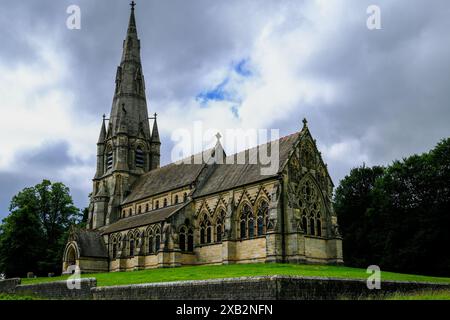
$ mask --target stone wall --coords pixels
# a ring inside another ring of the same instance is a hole
[[[68,289],[66,281],[61,281],[27,285],[20,285],[20,279],[0,280],[0,293],[33,294],[43,298],[58,299],[84,299],[107,300],[201,300],[205,299],[224,300],[314,300],[323,299],[356,298],[371,295],[377,296],[395,292],[411,292],[426,289],[443,289],[450,290],[450,284],[416,282],[382,281],[380,290],[368,290],[365,280],[326,278],[290,276],[265,276],[195,281],[185,281],[104,287],[96,287],[96,278],[86,278],[81,280],[81,289]]]
[[[349,298],[355,298],[370,295],[381,295],[397,291],[408,292],[425,289],[450,289],[450,284],[437,284],[412,282],[382,281],[381,290],[368,290],[365,280],[352,280],[344,279],[285,276],[267,276],[265,277],[248,277],[228,279],[220,279],[197,281],[187,281],[160,283],[92,288],[93,299],[98,300],[199,300],[207,299],[224,300],[307,300]]]
[[[5,293],[10,294],[15,292],[15,288],[21,283],[21,279],[19,278],[10,278],[12,279],[0,280],[0,293]]]
[[[35,295],[42,298],[55,299],[65,299],[78,300],[91,299],[91,289],[96,286],[96,278],[84,278],[80,280],[80,289],[69,289],[67,285],[67,281],[59,281],[44,283],[24,285],[20,285],[20,278],[18,283],[16,279],[0,281],[0,293],[3,292],[4,285],[3,282],[14,282],[11,280],[16,280],[16,285],[13,290],[5,291],[8,293],[26,295]]]

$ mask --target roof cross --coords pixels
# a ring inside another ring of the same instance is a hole
[[[136,4],[133,0],[130,4],[132,10],[134,10],[134,8],[136,5]]]

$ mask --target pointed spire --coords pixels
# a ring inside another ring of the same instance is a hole
[[[106,136],[106,132],[105,119],[106,117],[104,113],[103,118],[102,125],[99,137],[97,144],[101,144],[104,143]]]
[[[122,58],[122,62],[128,60],[132,60],[140,63],[140,42],[138,38],[137,31],[135,15],[135,8],[134,10],[135,3],[133,2],[129,5],[131,5],[131,11],[129,21],[126,38],[124,42],[124,48]]]
[[[157,122],[157,115],[155,112],[154,117],[154,122],[152,131],[151,142],[154,143],[160,143],[160,139],[159,134]]]
[[[136,26],[135,13],[134,15],[136,3],[133,0],[130,4],[131,8],[130,19],[129,18],[128,34],[133,33],[137,33]]]

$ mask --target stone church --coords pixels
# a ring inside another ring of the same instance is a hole
[[[239,156],[251,157],[251,149],[226,157],[222,163],[215,161],[218,152],[224,153],[219,141],[216,147],[202,153],[204,161],[192,163],[174,163],[160,167],[160,153],[161,145],[156,116],[148,118],[145,84],[140,55],[140,41],[138,37],[133,2],[121,62],[117,69],[113,102],[109,119],[103,119],[97,146],[97,164],[90,201],[88,222],[85,229],[72,228],[64,253],[62,270],[67,272],[69,266],[76,265],[84,272],[126,271],[150,268],[192,265],[270,262],[342,264],[342,243],[331,201],[333,184],[305,119],[300,131],[279,139],[279,170],[270,175],[261,175],[261,165],[250,161],[240,164],[227,164]]]

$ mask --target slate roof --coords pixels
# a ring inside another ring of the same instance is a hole
[[[196,190],[193,196],[197,197],[230,189],[252,183],[260,181],[276,176],[281,169],[288,157],[293,145],[298,139],[300,132],[295,133],[279,139],[279,171],[271,175],[261,175],[262,164],[255,164],[254,154],[251,151],[261,147],[261,146],[246,150],[240,153],[229,156],[225,159],[225,164],[217,164],[213,172],[201,186]],[[173,163],[151,171],[143,175],[135,182],[131,188],[132,191],[122,203],[122,205],[166,192],[193,184],[205,166],[209,155],[211,155],[214,148],[204,151],[205,159],[202,163],[194,162],[194,158],[198,159],[199,154],[194,155],[181,161],[186,163]],[[245,154],[246,160],[245,164],[237,164],[238,155]],[[230,159],[235,159],[234,164],[226,164],[231,162]],[[270,143],[267,143],[268,148],[270,151]],[[251,155],[253,159],[248,159]]]
[[[194,193],[194,197],[198,197],[230,189],[275,177],[281,170],[285,162],[288,158],[294,144],[297,140],[300,133],[298,132],[279,139],[279,169],[271,175],[261,175],[261,169],[263,166],[256,161],[252,161],[255,157],[256,153],[249,152],[251,150],[255,150],[261,146],[246,150],[240,153],[228,156],[224,164],[217,165],[214,171],[204,184]],[[234,163],[237,163],[238,155],[242,155],[245,154],[246,164],[226,164],[230,160],[235,160]],[[268,147],[270,155],[270,144],[266,144]],[[250,164],[252,163],[257,163],[259,164]],[[251,159],[249,157],[253,155]]]
[[[176,162],[148,172],[139,177],[139,178],[131,187],[131,192],[122,203],[122,205],[172,190],[190,185],[194,182],[204,167],[206,161],[202,161],[203,157],[200,157],[201,161],[197,161],[199,158],[195,158],[203,153],[200,153],[179,161],[183,163]],[[206,158],[210,155],[213,149],[209,149],[204,152]]]
[[[109,225],[102,229],[102,234],[107,234],[115,232],[134,228],[158,222],[163,221],[168,218],[179,210],[186,206],[189,202],[179,204],[154,210],[141,214],[136,215],[121,219]]]
[[[107,258],[108,256],[106,247],[102,237],[100,233],[96,231],[88,230],[83,230],[79,229],[74,231],[75,238],[80,252],[80,256],[84,257]]]

